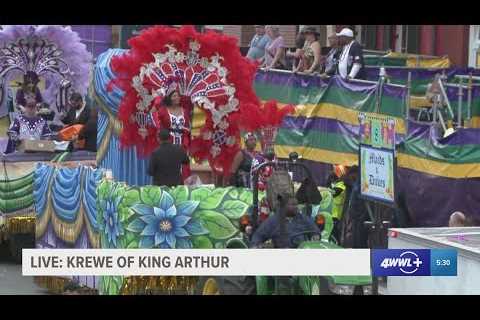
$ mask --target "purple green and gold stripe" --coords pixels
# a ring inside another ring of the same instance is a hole
[[[287,157],[290,152],[297,151],[304,159],[326,163],[342,163],[348,165],[357,163],[359,122],[357,117],[360,112],[375,112],[376,85],[346,82],[334,77],[328,82],[324,82],[320,78],[271,72],[269,73],[259,72],[256,77],[255,86],[257,94],[262,100],[275,99],[281,103],[297,104],[295,116],[287,116],[278,132],[276,143],[276,151],[280,157]],[[464,129],[441,141],[436,141],[431,131],[431,127],[410,122],[407,136],[403,117],[406,89],[392,86],[385,86],[379,112],[396,118],[397,122],[398,164],[402,167],[434,175],[455,178],[476,177],[480,176],[480,129]]]

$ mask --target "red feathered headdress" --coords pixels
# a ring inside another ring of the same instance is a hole
[[[222,169],[226,172],[239,148],[239,131],[244,128],[256,131],[262,124],[248,120],[248,116],[260,115],[260,103],[254,92],[252,85],[257,66],[241,55],[235,38],[213,32],[199,33],[191,26],[185,26],[179,29],[158,26],[143,30],[140,35],[129,40],[130,50],[124,55],[112,58],[112,69],[117,76],[112,82],[125,92],[119,108],[119,117],[123,124],[121,142],[123,146],[136,146],[141,156],[149,155],[157,145],[155,137],[156,129],[131,120],[136,113],[149,114],[154,105],[161,103],[174,82],[181,96],[187,97],[206,112],[206,122],[199,137],[194,137],[189,151],[198,160],[208,160],[215,170]]]

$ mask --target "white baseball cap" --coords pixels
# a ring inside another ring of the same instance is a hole
[[[340,33],[335,34],[338,36],[344,36],[353,38],[354,36],[354,34],[352,30],[348,28],[343,28],[340,32]]]

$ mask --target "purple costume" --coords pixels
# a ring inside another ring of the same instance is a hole
[[[7,148],[6,153],[10,153],[15,151],[15,143],[20,140],[39,140],[47,136],[51,133],[46,121],[42,118],[37,116],[32,117],[28,117],[24,115],[20,115],[15,118],[8,131],[8,134],[10,138],[8,144]]]

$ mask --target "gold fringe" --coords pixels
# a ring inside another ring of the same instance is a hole
[[[13,217],[6,217],[6,233],[9,234],[27,234],[29,233],[34,234],[35,232],[35,220],[36,222],[35,216],[15,216]]]
[[[197,277],[165,276],[158,277],[152,276],[147,276],[143,277],[139,276],[125,278],[122,288],[120,290],[120,295],[182,295],[193,294],[194,289],[197,281]]]
[[[57,294],[61,294],[65,293],[65,286],[72,282],[72,280],[67,278],[56,277],[50,276],[38,276],[34,277],[34,283],[35,283],[42,288],[47,289],[50,293]],[[75,291],[76,293],[84,295],[98,295],[98,291],[95,289],[86,287],[82,287]]]
[[[48,290],[50,293],[59,294],[63,293],[64,291],[65,286],[72,280],[70,279],[57,277],[47,276],[37,276],[35,277],[34,278],[34,282],[39,286],[43,288]]]
[[[80,233],[81,233],[84,221],[83,220],[83,216],[81,206],[80,207],[80,211],[78,214],[74,223],[68,223],[63,221],[59,218],[52,211],[51,218],[52,224],[56,235],[61,239],[66,242],[71,243],[75,243]],[[53,211],[53,205],[52,208]]]

